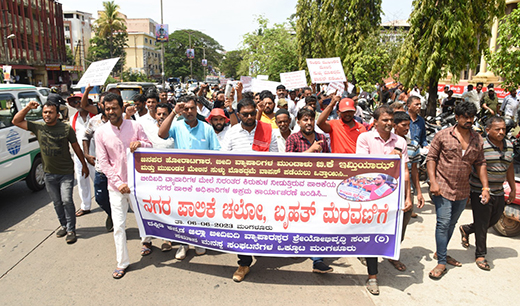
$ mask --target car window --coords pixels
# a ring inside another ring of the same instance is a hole
[[[37,92],[31,91],[33,92],[22,92],[18,94],[18,99],[22,108],[24,108],[29,102],[34,101],[38,102],[40,105],[40,107],[36,109],[29,111],[29,112],[26,116],[26,120],[37,120],[42,119],[42,103],[40,99],[40,97]]]
[[[15,100],[14,96],[10,94],[4,93],[0,93],[0,129],[12,126],[12,120],[17,111]]]
[[[50,91],[47,89],[39,89],[40,94],[46,97],[50,94]]]

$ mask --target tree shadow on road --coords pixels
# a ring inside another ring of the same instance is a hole
[[[433,255],[433,251],[419,246],[417,247],[401,249],[401,255],[399,260],[407,267],[406,271],[400,272],[386,259],[379,262],[379,270],[378,281],[380,286],[385,286],[397,289],[401,291],[405,291],[409,287],[415,284],[422,284],[426,267],[421,261],[434,261],[432,257]]]

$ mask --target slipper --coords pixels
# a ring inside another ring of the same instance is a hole
[[[451,257],[452,256],[447,255],[446,258],[447,264],[449,264],[458,267],[462,267],[462,264],[458,261]],[[437,254],[435,253],[433,257],[436,261],[437,259]]]
[[[377,279],[368,279],[366,283],[366,288],[370,294],[371,293],[373,295],[379,295],[379,288],[378,284]]]
[[[402,272],[406,271],[406,267],[403,263],[398,260],[394,260],[388,259],[388,260],[397,270]]]
[[[166,252],[172,250],[172,246],[171,242],[167,241],[164,241],[161,246],[161,250],[162,252]]]
[[[429,272],[429,277],[434,280],[439,280],[447,273],[447,269],[445,269],[441,270],[441,269],[436,267],[436,268]]]
[[[141,256],[146,256],[150,254],[151,254],[152,250],[151,248],[152,244],[151,242],[149,243],[143,243],[142,245],[141,252]]]
[[[74,214],[78,217],[91,213],[90,212],[92,211],[90,210],[83,210],[81,209]]]
[[[487,271],[490,271],[491,268],[490,267],[487,260],[485,258],[484,260],[478,261],[477,259],[476,264],[480,269]]]
[[[126,273],[126,269],[120,268],[116,268],[113,273],[112,275],[114,279],[119,279],[123,277]]]
[[[462,225],[459,228],[459,229],[461,236],[461,243],[464,248],[469,248],[470,245],[469,240],[469,235],[465,233],[465,232]]]

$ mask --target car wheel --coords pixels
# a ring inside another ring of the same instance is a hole
[[[38,191],[42,190],[45,186],[45,174],[43,168],[42,160],[40,156],[37,156],[34,160],[30,171],[29,174],[26,179],[26,183],[28,187],[29,188],[34,191]]]
[[[502,215],[499,221],[493,226],[495,230],[499,233],[504,236],[511,237],[520,234],[520,222],[510,218],[508,218],[504,215]]]

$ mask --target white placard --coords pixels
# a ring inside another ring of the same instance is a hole
[[[76,86],[77,87],[85,87],[90,84],[92,86],[103,85],[116,64],[120,58],[113,58],[110,59],[93,62],[89,67]]]
[[[307,86],[307,81],[305,73],[305,70],[300,70],[300,71],[281,73],[280,74],[281,83],[285,86],[287,90],[294,89],[302,88]]]
[[[269,76],[267,75],[257,75],[257,79],[265,81],[268,81]]]
[[[327,95],[329,95],[338,91],[338,93],[340,96],[343,92],[345,87],[343,82],[333,82],[329,84],[327,88]]]
[[[346,77],[342,65],[341,60],[338,56],[334,58],[308,59],[306,59],[307,64],[312,83],[318,84],[321,83],[342,82],[346,82]]]
[[[252,82],[252,92],[260,92],[264,90],[268,90],[271,91],[275,96],[276,92],[276,88],[277,86],[283,84],[279,82],[269,81],[265,81],[257,79],[253,79]]]
[[[252,90],[252,77],[248,76],[241,76],[240,80],[241,84],[242,82],[243,88],[242,92],[251,92]]]

